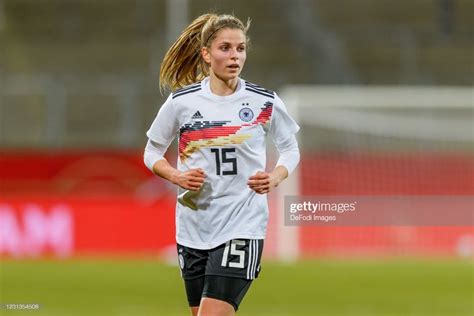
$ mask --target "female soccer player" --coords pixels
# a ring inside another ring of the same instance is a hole
[[[279,185],[296,166],[299,161],[299,149],[294,135],[300,128],[288,114],[282,100],[274,93],[239,77],[245,63],[248,44],[247,32],[250,22],[245,25],[237,18],[231,15],[205,14],[194,20],[182,33],[166,54],[161,66],[160,83],[162,88],[174,90],[162,106],[147,133],[149,139],[145,149],[144,160],[148,168],[155,174],[178,186],[178,200],[176,208],[176,233],[178,258],[192,315],[219,316],[234,315],[252,282],[259,274],[261,257],[268,219],[268,208],[266,194]],[[267,134],[271,137],[280,154],[276,167],[270,172],[265,171],[265,140]],[[176,134],[179,138],[179,155],[176,169],[169,164],[164,155]]]

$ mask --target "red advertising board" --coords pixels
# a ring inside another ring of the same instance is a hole
[[[79,255],[130,254],[158,255],[172,250],[175,243],[174,215],[176,188],[150,173],[143,164],[141,152],[119,151],[81,151],[37,152],[0,152],[0,256],[25,257],[51,256],[64,257]],[[472,195],[474,191],[474,164],[471,157],[430,155],[417,157],[390,155],[306,155],[301,160],[301,185],[304,195],[330,195],[367,194],[382,195],[399,194],[438,195]],[[332,255],[474,255],[474,235],[472,222],[465,226],[441,227],[399,227],[395,226],[373,227],[300,227],[300,253],[307,256]],[[271,214],[265,253],[270,256],[276,253],[278,225]]]
[[[34,257],[42,255],[50,255],[62,257],[80,254],[129,253],[158,254],[160,250],[174,244],[174,203],[172,199],[165,198],[151,203],[128,197],[120,197],[103,199],[97,198],[93,199],[71,198],[37,198],[30,200],[22,198],[1,199],[0,204],[0,253],[7,254],[17,257]]]
[[[133,152],[7,152],[0,155],[0,254],[15,257],[34,257],[48,255],[63,257],[74,255],[131,253],[156,254],[174,245],[174,225],[175,191],[163,181],[152,175],[143,164],[141,155]]]
[[[472,196],[474,192],[474,160],[471,154],[391,152],[387,153],[317,153],[304,155],[300,164],[302,177],[301,181],[302,195],[398,196],[402,195],[421,196],[444,196],[448,198],[458,196]],[[474,256],[474,239],[473,215],[472,220],[453,226],[420,226],[336,227],[306,226],[300,228],[300,241],[301,253],[310,256],[314,254],[322,255],[353,256],[373,255],[444,256]],[[446,210],[446,216],[449,216],[450,210]]]

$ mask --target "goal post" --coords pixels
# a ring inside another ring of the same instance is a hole
[[[302,128],[297,135],[302,158],[299,166],[287,180],[282,183],[273,196],[273,226],[269,227],[271,236],[275,241],[274,256],[283,261],[293,261],[305,254],[318,255],[318,251],[324,248],[325,253],[330,253],[331,240],[315,240],[319,227],[284,226],[284,197],[292,195],[403,194],[471,194],[472,187],[466,184],[469,179],[454,165],[459,161],[470,168],[474,150],[474,131],[473,127],[474,103],[474,91],[471,87],[433,86],[326,86],[293,85],[282,88],[280,95],[287,107],[288,111]],[[371,237],[366,236],[360,244],[361,253],[370,248]],[[335,233],[344,233],[344,228],[334,227]],[[347,244],[357,253],[357,246]],[[333,245],[341,250],[345,245]],[[425,179],[432,176],[431,183]],[[313,247],[311,243],[320,245]]]

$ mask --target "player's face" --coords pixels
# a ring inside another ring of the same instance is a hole
[[[239,76],[243,68],[246,58],[246,39],[244,33],[239,29],[223,28],[216,33],[216,36],[212,42],[210,48],[203,48],[202,53],[203,58],[210,66],[210,72],[215,75],[220,79],[226,81],[231,80]]]

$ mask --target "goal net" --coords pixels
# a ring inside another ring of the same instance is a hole
[[[286,226],[284,220],[284,196],[313,196],[472,196],[474,192],[474,164],[473,155],[474,133],[473,125],[474,110],[474,89],[462,87],[403,87],[305,86],[287,86],[280,94],[292,116],[297,120],[301,127],[298,137],[302,156],[299,167],[270,199],[272,213],[269,230],[270,253],[282,259],[289,260],[304,256],[427,255],[472,255],[474,248],[474,236],[472,223],[444,227],[425,225],[334,226],[326,227],[322,225]]]

